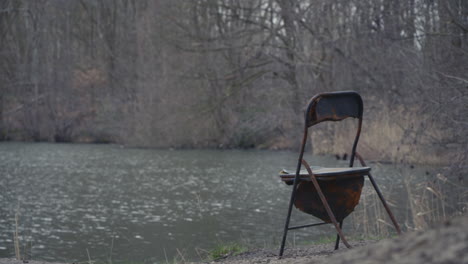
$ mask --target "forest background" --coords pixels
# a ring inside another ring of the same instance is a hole
[[[368,159],[415,163],[448,164],[460,171],[466,170],[468,142],[468,0],[176,0],[169,1],[132,0],[1,0],[0,6],[0,140],[67,142],[112,142],[131,146],[169,148],[236,148],[297,149],[302,131],[303,108],[312,95],[326,91],[355,90],[364,98],[364,125],[359,150]],[[337,131],[332,124],[324,124],[313,130],[313,153],[346,153],[350,145],[344,143],[354,136],[348,134],[354,123],[346,121]]]

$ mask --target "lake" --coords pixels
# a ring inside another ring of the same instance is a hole
[[[111,257],[114,263],[121,261],[165,262],[166,257],[170,260],[180,252],[187,259],[199,260],[198,252],[211,249],[217,245],[238,242],[256,247],[277,247],[281,238],[291,187],[282,184],[277,175],[282,168],[294,169],[298,153],[286,151],[232,150],[164,150],[127,148],[116,145],[97,145],[30,143],[0,143],[0,257],[15,257],[13,234],[15,227],[15,215],[18,215],[18,230],[21,254],[37,260],[68,261],[107,260]],[[370,164],[377,182],[393,204],[398,204],[393,210],[399,220],[404,221],[407,214],[402,174],[424,175],[425,169],[396,168],[392,165]],[[333,235],[332,225],[327,225],[289,233],[289,244],[304,240],[312,241],[320,237]],[[308,156],[309,163],[324,166],[346,166],[347,162],[324,156]],[[315,222],[313,217],[294,211],[292,224]],[[366,180],[366,189],[371,184]]]

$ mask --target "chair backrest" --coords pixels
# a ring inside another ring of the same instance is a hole
[[[301,151],[301,158],[303,153],[307,138],[306,136],[308,128],[321,122],[326,121],[340,121],[349,117],[358,118],[359,122],[357,131],[353,145],[350,160],[350,167],[353,166],[356,149],[360,134],[362,124],[363,108],[363,102],[361,97],[357,92],[351,91],[338,92],[322,93],[315,96],[309,102],[305,115],[305,134]]]
[[[306,125],[309,127],[324,121],[339,121],[348,117],[352,117],[362,119],[363,111],[363,103],[361,97],[357,92],[351,91],[346,91],[342,92],[321,93],[315,96],[310,100],[306,113]]]

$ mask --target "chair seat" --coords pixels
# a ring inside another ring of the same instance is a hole
[[[316,166],[312,166],[311,168],[314,175],[316,176],[317,180],[321,180],[324,181],[340,179],[358,177],[368,175],[371,169],[370,167],[356,167],[334,168],[328,168]],[[289,185],[292,184],[295,178],[295,173],[290,172],[283,169],[280,173],[280,177],[282,181]],[[306,170],[301,170],[299,174],[299,179],[302,181],[310,181],[309,175]]]

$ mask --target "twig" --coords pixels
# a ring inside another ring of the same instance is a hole
[[[88,264],[93,264],[94,263],[91,259],[89,252],[89,251],[86,247],[86,250],[88,258]]]
[[[18,213],[15,213],[15,228],[14,237],[15,255],[17,260],[20,260],[21,258],[19,242],[18,229]]]
[[[170,264],[169,263],[166,252],[165,248],[163,248],[163,250],[165,258],[166,264]]]
[[[112,257],[114,242],[114,236],[112,236],[111,246],[110,251],[109,259],[108,260],[109,264],[112,264]]]
[[[209,251],[207,251],[207,250],[196,247],[195,246],[195,250],[197,254],[201,261],[205,260],[204,259],[201,253],[200,252],[200,251],[204,253],[205,255],[209,253]]]
[[[443,76],[448,78],[457,80],[468,84],[468,80],[460,77],[449,75],[439,71],[436,71]]]
[[[177,251],[181,258],[184,263],[186,263],[187,262],[184,257],[182,253],[180,252],[178,248],[176,248]]]

